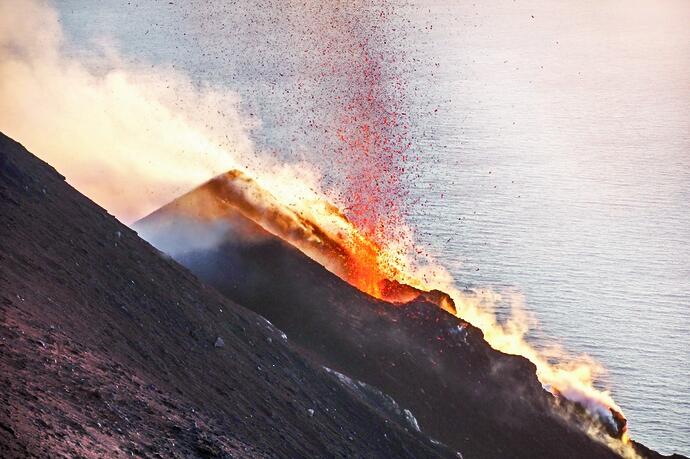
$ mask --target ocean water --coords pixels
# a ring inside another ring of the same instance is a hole
[[[324,87],[300,85],[301,76],[314,71],[313,55],[304,50],[317,45],[320,37],[302,37],[303,24],[316,21],[323,30],[325,16],[364,11],[351,26],[384,31],[391,54],[399,53],[404,64],[398,69],[409,89],[404,103],[416,154],[415,177],[409,180],[409,216],[423,245],[448,267],[460,285],[520,293],[539,325],[530,335],[536,344],[558,343],[571,352],[591,354],[609,370],[602,380],[627,415],[633,438],[661,452],[690,453],[690,157],[690,3],[683,0],[653,0],[448,2],[444,1],[385,3],[394,16],[378,21],[367,5],[333,14],[336,3],[305,8],[282,2],[145,2],[113,0],[88,6],[76,0],[56,1],[70,54],[88,57],[105,40],[117,46],[125,60],[144,65],[173,64],[200,82],[214,82],[238,91],[248,111],[262,119],[263,127],[255,133],[257,145],[285,158],[329,162],[328,143],[304,127],[314,112],[327,119],[329,103]]]
[[[608,369],[605,380],[629,420],[632,437],[664,452],[690,453],[690,89],[690,4],[683,2],[563,2],[559,5],[502,3],[482,7],[466,6],[458,16],[437,14],[433,42],[444,43],[444,62],[434,90],[451,100],[442,109],[447,115],[436,124],[429,148],[445,171],[438,174],[433,166],[424,175],[440,198],[432,199],[416,221],[425,238],[464,284],[519,290],[541,325],[532,336],[547,343],[556,338],[566,349],[592,355]]]

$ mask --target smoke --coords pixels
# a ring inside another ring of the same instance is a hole
[[[225,88],[194,84],[190,78],[170,67],[149,68],[125,63],[115,48],[105,47],[85,63],[69,56],[57,13],[48,3],[37,0],[5,0],[0,3],[0,130],[19,140],[66,176],[70,183],[123,221],[131,222],[213,176],[239,166],[255,153],[249,133],[257,125],[241,112],[239,95]]]

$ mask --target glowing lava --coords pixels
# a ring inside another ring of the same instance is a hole
[[[403,275],[396,263],[394,255],[363,235],[338,208],[323,200],[299,200],[292,206],[283,205],[275,196],[264,189],[252,178],[240,171],[233,170],[211,180],[195,191],[193,195],[186,195],[175,202],[177,212],[205,220],[228,219],[231,223],[233,214],[238,211],[245,217],[253,221],[269,232],[288,242],[350,284],[373,297],[395,303],[405,303],[421,298],[434,303],[452,313],[456,313],[453,301],[449,295],[436,290],[431,291],[402,283]]]

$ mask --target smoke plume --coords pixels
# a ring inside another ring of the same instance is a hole
[[[6,0],[0,3],[0,129],[24,143],[30,150],[40,152],[42,158],[62,172],[70,183],[123,221],[131,222],[213,176],[237,166],[254,152],[249,132],[256,125],[241,112],[239,95],[224,88],[195,84],[185,75],[169,67],[144,68],[125,63],[115,48],[105,48],[86,63],[69,56],[57,13],[49,4],[36,0]]]

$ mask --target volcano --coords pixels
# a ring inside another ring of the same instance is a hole
[[[620,457],[611,448],[585,434],[585,430],[596,429],[616,439],[625,434],[625,419],[616,412],[594,419],[581,407],[553,396],[539,384],[534,365],[524,358],[495,351],[486,343],[480,330],[449,313],[454,310],[442,292],[425,292],[397,283],[394,290],[408,293],[394,296],[398,301],[385,301],[385,296],[367,294],[338,269],[349,264],[342,255],[315,262],[332,243],[331,238],[316,248],[303,235],[322,235],[317,231],[304,231],[305,221],[278,210],[257,191],[227,185],[238,176],[233,172],[217,177],[134,224],[138,233],[231,299],[264,316],[287,334],[314,363],[334,370],[381,390],[413,413],[422,432],[470,457],[489,458]],[[627,454],[658,458],[657,454],[631,441]],[[299,219],[297,226],[285,221]]]

